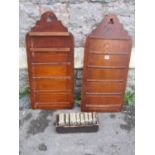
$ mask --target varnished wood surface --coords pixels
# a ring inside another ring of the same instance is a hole
[[[118,80],[123,80],[125,75],[126,71],[125,69],[115,69],[115,70],[111,68],[105,69],[96,68],[92,69],[93,68],[88,68],[87,70],[88,78],[92,79],[101,80],[116,80],[120,79]]]
[[[67,36],[71,35],[67,32],[30,32],[29,35],[32,36],[61,36],[59,37],[63,36]]]
[[[45,52],[39,52],[31,53],[31,58],[34,63],[42,63],[42,64],[44,63],[48,63],[55,62],[60,64],[62,62],[68,62],[69,56],[69,54],[65,52],[59,52],[58,54],[58,51],[51,52],[47,52],[43,51]]]
[[[84,62],[83,80],[82,95],[81,107],[82,111],[96,111],[100,112],[121,111],[122,107],[124,103],[124,97],[126,86],[128,70],[129,63],[131,51],[131,39],[123,28],[122,24],[120,24],[118,18],[114,15],[107,15],[95,30],[87,37],[85,45]],[[111,18],[113,22],[111,24]]]
[[[73,107],[74,97],[74,78],[73,80],[74,72],[74,52],[73,54],[74,47],[74,43],[72,34],[68,32],[68,31],[56,17],[53,12],[47,12],[42,15],[40,20],[36,22],[36,25],[32,28],[30,32],[28,32],[26,37],[27,53],[28,66],[29,76],[30,87],[31,103],[33,109],[64,109]]]
[[[108,66],[113,67],[111,66],[115,67],[124,66],[126,67],[127,64],[126,63],[128,59],[128,56],[124,55],[116,55],[118,54],[112,55],[108,54],[104,55],[100,54],[101,55],[95,54],[89,54],[89,56],[88,61],[89,65],[100,66]],[[96,61],[97,60],[99,61]]]
[[[43,51],[48,52],[56,52],[60,51],[63,52],[70,51],[70,48],[30,48],[30,51],[35,52],[45,52]]]

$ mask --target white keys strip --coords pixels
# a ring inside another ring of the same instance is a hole
[[[84,113],[84,116],[85,124],[88,124],[88,113]]]
[[[93,112],[93,124],[96,124],[97,123],[97,119],[96,114],[97,113]]]
[[[76,113],[76,122],[78,126],[80,123],[80,113]]]
[[[70,113],[70,123],[71,125],[75,125],[76,124],[76,120],[75,113]]]
[[[92,119],[92,113],[88,113],[88,120],[89,124],[93,124]]]
[[[65,115],[65,121],[66,125],[69,125],[69,114],[67,112]]]
[[[85,124],[84,117],[84,113],[81,113],[80,115],[80,119],[81,125],[84,125]]]
[[[64,114],[62,113],[60,114],[59,115],[59,125],[62,126],[65,124],[64,119]]]

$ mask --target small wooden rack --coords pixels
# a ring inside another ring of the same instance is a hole
[[[56,116],[56,132],[61,133],[71,133],[86,132],[86,133],[93,132],[97,132],[99,129],[99,121],[96,113],[94,113],[96,118],[94,123],[92,120],[92,122],[90,121],[85,124],[86,123],[81,124],[80,121],[81,121],[79,118],[79,123],[76,122],[76,120],[74,125],[69,123],[67,124],[66,124],[65,120],[63,125],[59,124],[59,121],[60,117],[58,113]],[[77,114],[75,113],[68,113],[68,116],[71,117],[71,114]],[[93,118],[93,113],[91,113],[90,114]],[[79,113],[79,115],[85,114],[83,113]],[[88,115],[88,113],[84,113],[87,115]],[[64,114],[64,118],[65,116],[67,114]],[[70,122],[70,117],[69,120]],[[85,123],[85,118],[84,121]]]

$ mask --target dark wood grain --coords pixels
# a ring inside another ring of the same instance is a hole
[[[42,15],[40,20],[36,22],[36,25],[32,28],[30,32],[28,32],[26,37],[27,55],[28,66],[29,76],[30,89],[31,103],[33,109],[59,109],[72,108],[74,100],[74,78],[73,80],[74,72],[74,43],[72,34],[69,32],[57,18],[53,12],[47,12]]]
[[[122,107],[124,103],[124,98],[126,86],[128,71],[129,62],[130,58],[132,44],[131,43],[131,38],[126,30],[124,30],[123,26],[115,15],[107,15],[95,30],[93,30],[91,34],[87,37],[85,45],[84,62],[83,80],[82,95],[81,107],[82,111],[96,111],[100,112],[121,111]]]

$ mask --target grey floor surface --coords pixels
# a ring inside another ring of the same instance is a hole
[[[56,133],[54,123],[56,114],[62,112],[69,112],[70,110],[57,111],[35,110],[26,109],[24,110],[20,110],[20,136],[19,134],[20,140],[20,155],[134,155],[135,145],[135,138],[134,136],[135,132],[134,127],[135,126],[131,125],[133,120],[131,120],[129,115],[127,119],[127,115],[125,112],[117,113],[98,113],[100,123],[100,127],[98,132],[92,133],[78,133],[60,134]],[[79,111],[79,108],[75,108],[74,111]]]

